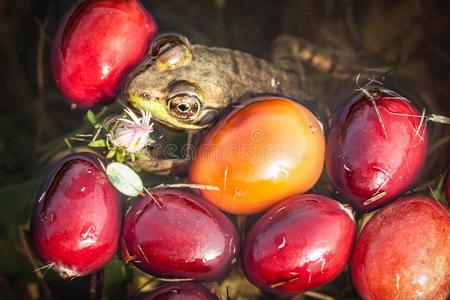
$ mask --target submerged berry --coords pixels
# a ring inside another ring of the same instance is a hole
[[[36,251],[43,261],[65,278],[69,278],[86,275],[99,269],[109,261],[116,252],[120,233],[122,204],[117,192],[107,179],[102,163],[98,157],[92,154],[81,153],[66,157],[55,166],[49,174],[34,205],[31,224],[32,237]]]
[[[141,199],[127,212],[124,223],[122,242],[122,256],[124,260],[133,262],[135,266],[153,275],[168,278],[187,278],[204,281],[213,281],[222,278],[231,268],[236,261],[239,247],[239,238],[236,229],[229,219],[216,208],[201,197],[182,190],[174,189],[157,189]]]

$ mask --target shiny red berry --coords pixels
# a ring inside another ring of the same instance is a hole
[[[332,280],[342,272],[349,261],[356,233],[356,224],[351,211],[338,202],[324,196],[309,194],[292,197],[275,206],[260,218],[249,231],[246,238],[243,256],[243,266],[248,279],[254,284],[265,291],[277,293],[298,293],[315,288]]]
[[[357,291],[363,299],[426,299],[441,300],[448,299],[450,291],[450,210],[432,198],[419,195],[413,195],[401,199],[383,208],[373,216],[364,228],[356,244],[351,265],[352,281]]]
[[[213,281],[222,278],[236,262],[239,246],[239,238],[236,229],[229,219],[214,206],[199,196],[180,189],[160,189],[151,191],[150,195],[141,198],[127,213],[125,218],[123,232],[122,255],[125,260],[131,260],[135,266],[155,276],[170,278],[189,278],[202,281]]]
[[[31,223],[31,232],[36,252],[48,266],[52,268],[65,278],[81,276],[94,272],[99,269],[109,261],[116,252],[120,233],[122,214],[122,203],[118,194],[107,178],[99,158],[92,154],[82,153],[66,157],[55,166],[49,174],[34,205]]]
[[[334,118],[327,141],[326,158],[326,166],[328,175],[332,183],[341,197],[352,204],[358,211],[365,212],[374,210],[394,200],[410,188],[415,182],[423,167],[428,147],[428,135],[425,121],[413,103],[399,96],[395,96],[386,92],[375,90],[372,92],[373,102],[368,96],[361,94],[352,99]]]
[[[157,26],[148,11],[136,0],[88,0],[79,2],[71,9],[63,19],[58,28],[52,45],[51,56],[51,69],[54,81],[61,93],[72,102],[87,107],[99,104],[105,104],[115,99],[120,89],[120,83],[129,70],[141,60],[147,49],[150,41],[155,35],[157,31]]]

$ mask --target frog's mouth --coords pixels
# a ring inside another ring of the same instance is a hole
[[[171,115],[167,108],[167,106],[163,104],[161,100],[157,98],[143,98],[139,96],[130,94],[127,98],[129,102],[134,108],[141,109],[145,111],[150,112],[154,120],[167,126],[176,129],[194,130],[198,130],[207,127],[204,125],[198,125],[182,121]]]

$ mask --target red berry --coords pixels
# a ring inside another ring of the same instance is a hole
[[[64,278],[82,276],[96,271],[109,261],[116,252],[120,233],[122,205],[120,197],[108,180],[98,157],[92,154],[84,153],[69,156],[58,163],[49,174],[33,209],[31,226],[34,245],[39,256]]]
[[[132,260],[137,267],[153,275],[171,278],[189,278],[204,281],[212,281],[222,278],[230,269],[235,262],[238,254],[239,244],[239,238],[236,229],[229,219],[214,206],[201,197],[182,190],[172,189],[160,189],[152,191],[150,195],[141,198],[127,213],[125,218],[123,232],[122,255],[125,260]]]
[[[327,140],[326,161],[327,173],[332,183],[345,200],[350,202],[358,211],[365,212],[374,210],[394,200],[410,188],[422,170],[426,156],[428,145],[428,136],[425,122],[412,102],[380,91],[374,97],[375,107],[373,102],[364,95],[357,96],[340,112],[335,117]]]
[[[251,282],[262,289],[269,292],[298,293],[317,287],[334,279],[343,271],[350,257],[356,233],[356,225],[352,213],[335,200],[319,195],[308,194],[289,198],[274,207],[261,217],[249,231],[244,248],[243,261],[244,271]]]
[[[157,289],[144,298],[142,300],[219,300],[219,298],[214,294],[210,292],[207,288],[200,284],[195,282],[179,282],[177,283],[173,283],[162,286]]]
[[[450,291],[450,210],[435,200],[425,196],[415,195],[400,199],[376,213],[364,228],[356,244],[351,265],[352,280],[356,289],[363,299],[447,299]]]
[[[155,22],[146,9],[136,0],[89,0],[78,2],[75,6],[64,18],[59,26],[52,46],[51,57],[52,74],[57,87],[66,98],[75,103],[87,107],[99,104],[104,104],[114,100],[120,89],[120,83],[127,71],[139,62],[144,55],[151,39],[155,36],[157,29]]]

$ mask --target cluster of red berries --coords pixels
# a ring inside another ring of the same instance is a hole
[[[89,274],[103,267],[116,253],[120,243],[121,259],[154,276],[204,282],[222,280],[239,261],[248,279],[264,291],[275,293],[300,293],[328,283],[342,273],[350,261],[352,280],[357,291],[364,299],[446,299],[450,291],[450,210],[435,200],[422,195],[411,195],[398,199],[414,184],[424,165],[428,144],[427,124],[412,102],[389,90],[379,87],[369,93],[361,93],[336,114],[327,139],[326,154],[327,174],[340,197],[352,205],[346,205],[323,195],[291,193],[268,210],[252,225],[245,237],[240,237],[234,223],[218,207],[222,208],[220,197],[211,202],[207,193],[171,188],[154,189],[139,197],[123,217],[123,201],[105,173],[105,161],[93,154],[84,153],[67,156],[53,168],[42,188],[33,210],[32,233],[35,248],[39,256],[62,276],[70,278]],[[68,15],[57,33],[52,53],[52,71],[57,85],[66,98],[88,107],[115,99],[124,74],[141,59],[157,29],[153,19],[137,0],[123,1],[95,0],[81,3]],[[200,299],[218,299],[201,284],[180,282],[160,288],[146,299],[170,299],[170,295]],[[368,212],[381,208],[362,230],[358,238],[355,214]],[[202,164],[206,175],[213,166]],[[243,170],[246,162],[238,162]],[[450,186],[447,179],[447,199]]]

